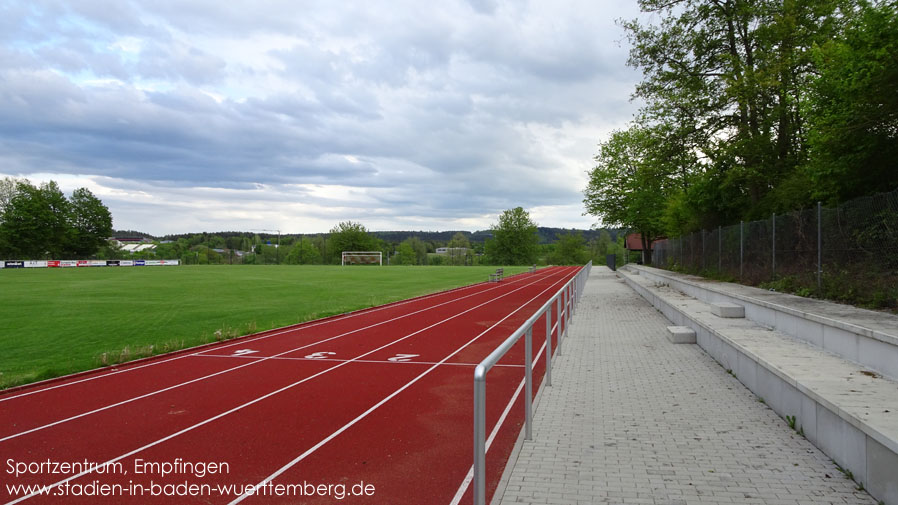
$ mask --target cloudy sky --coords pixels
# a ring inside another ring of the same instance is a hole
[[[639,74],[626,67],[627,42],[615,19],[635,17],[637,7],[612,0],[422,1],[177,0],[0,0],[0,176],[27,177],[34,183],[55,179],[66,192],[87,186],[110,207],[116,228],[140,230],[155,234],[226,230],[279,229],[286,233],[323,232],[342,220],[360,221],[372,230],[485,230],[504,209],[523,206],[540,225],[587,228],[595,219],[582,215],[582,192],[598,141],[627,122],[637,107],[628,99]]]

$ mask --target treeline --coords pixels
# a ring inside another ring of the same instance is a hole
[[[632,45],[629,64],[644,73],[632,96],[645,104],[627,129],[617,131],[602,141],[584,198],[587,212],[600,217],[605,224],[638,230],[647,238],[674,236],[809,207],[818,201],[831,205],[853,198],[898,188],[898,5],[895,1],[831,0],[639,0],[639,6],[650,22],[635,20],[622,23]]]
[[[492,232],[488,230],[473,231],[455,230],[453,231],[368,231],[369,234],[389,244],[398,244],[409,238],[416,237],[427,245],[428,252],[433,253],[437,247],[447,247],[449,243],[460,232],[471,244],[480,244],[492,237]],[[549,244],[554,243],[559,235],[580,233],[587,242],[597,240],[603,231],[608,232],[613,240],[617,240],[618,230],[589,229],[587,230],[537,226],[536,231],[539,244]],[[236,231],[223,231],[210,234],[221,238],[229,244],[229,248],[239,248],[240,241],[245,238],[257,238],[264,241],[277,240],[278,235],[274,233],[256,233]],[[199,236],[209,237],[208,233],[198,234],[194,233],[172,234],[156,237],[143,232],[132,230],[116,230],[115,235],[123,237],[144,238],[157,239],[165,241],[177,241],[181,239],[193,240]],[[292,243],[305,238],[312,238],[318,236],[324,236],[328,234],[288,234],[281,236]]]
[[[17,259],[82,259],[91,257],[108,244],[107,240],[112,232],[112,217],[105,205],[86,188],[76,189],[68,199],[54,181],[35,186],[27,180],[4,178],[0,183],[0,258]]]
[[[230,232],[169,235],[154,241],[155,249],[133,253],[108,247],[100,254],[107,259],[179,259],[185,264],[340,264],[342,251],[381,251],[385,264],[398,265],[561,264],[583,264],[594,258],[603,261],[606,254],[621,254],[623,237],[617,230],[568,230],[537,227],[522,208],[506,211],[495,226],[484,232],[372,232],[360,223],[350,221],[342,222],[325,234],[285,234]],[[147,234],[130,230],[116,232],[117,237],[146,238]],[[552,241],[543,239],[544,233],[556,230]],[[437,248],[449,248],[445,254],[436,254]]]

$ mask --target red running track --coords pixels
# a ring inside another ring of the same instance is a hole
[[[558,267],[509,278],[500,283],[484,283],[252,336],[209,347],[23,388],[0,395],[0,503],[317,503],[438,504],[471,503],[473,368],[568,281],[578,269]],[[492,496],[523,423],[523,339],[491,370],[487,387],[487,433],[495,433],[487,457],[487,500]],[[545,368],[545,324],[536,323],[533,335],[536,385],[540,385]]]

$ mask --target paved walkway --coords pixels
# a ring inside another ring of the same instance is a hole
[[[842,474],[828,458],[788,425],[696,345],[675,345],[668,342],[664,333],[671,323],[606,268],[593,268],[570,333],[553,368],[553,387],[545,387],[534,418],[533,441],[525,441],[509,479],[502,503],[577,504],[791,504],[877,504],[873,499]]]

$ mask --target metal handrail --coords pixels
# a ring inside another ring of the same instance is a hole
[[[474,505],[485,505],[485,467],[486,445],[486,376],[489,371],[523,335],[525,339],[525,440],[532,440],[532,328],[541,315],[546,314],[546,385],[551,387],[552,339],[552,306],[555,305],[558,322],[557,354],[560,354],[562,341],[566,336],[571,323],[576,304],[581,297],[583,288],[592,266],[591,260],[570,280],[553,295],[547,302],[520,326],[501,344],[476,366],[474,373],[474,456],[473,471]]]

